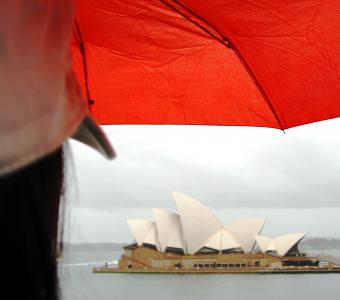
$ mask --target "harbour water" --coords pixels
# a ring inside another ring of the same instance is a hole
[[[265,300],[269,299],[284,300],[290,299],[309,300],[338,300],[340,296],[340,274],[324,274],[250,275],[221,274],[211,275],[182,275],[102,274],[95,274],[91,272],[92,267],[111,262],[120,258],[120,252],[96,251],[69,251],[59,266],[59,273],[61,284],[62,296],[64,300],[111,300],[115,299],[126,300],[130,299],[165,300],[175,299],[180,300],[204,300],[209,299],[214,300],[231,299],[235,300],[242,299]],[[331,254],[340,257],[340,250],[330,250]],[[328,251],[323,251],[324,255]]]

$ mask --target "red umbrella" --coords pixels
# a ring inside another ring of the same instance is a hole
[[[283,129],[340,116],[340,0],[319,1],[303,0],[137,0],[79,0],[77,4],[75,38],[72,44],[74,67],[84,87],[93,114],[101,124],[191,124],[263,126]]]

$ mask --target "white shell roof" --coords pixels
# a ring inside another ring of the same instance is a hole
[[[173,194],[181,219],[184,236],[186,242],[187,250],[188,254],[193,254],[200,250],[203,246],[206,241],[214,234],[218,231],[223,228],[223,225],[217,217],[208,208],[198,201],[190,197],[183,194],[177,193],[173,193]]]
[[[284,256],[285,254],[299,242],[303,239],[306,234],[307,233],[294,233],[292,234],[284,235],[274,239],[275,247],[276,245],[277,252],[280,256]]]
[[[265,220],[261,219],[243,219],[230,224],[225,227],[228,232],[233,236],[240,245],[244,252],[249,252],[253,249],[255,242],[254,235],[259,235],[264,225]]]
[[[180,218],[181,217],[177,214],[163,209],[155,208],[154,207],[153,212],[155,219],[159,240],[160,247],[160,251],[165,251],[167,247],[182,249],[184,250],[184,245],[182,227]]]
[[[213,249],[220,251],[231,249],[240,248],[240,246],[230,233],[224,228],[222,228],[208,239],[204,244],[203,247],[205,247]]]
[[[155,245],[157,249],[159,249],[158,236],[157,237],[156,223],[148,220],[142,219],[128,219],[127,222],[131,230],[136,241],[138,246],[140,246],[144,243]]]
[[[221,251],[231,249],[239,248],[241,247],[240,245],[230,233],[225,229],[225,228],[221,230]]]
[[[269,244],[266,251],[277,251],[276,244],[275,246],[275,242],[273,239]]]
[[[156,225],[153,221],[153,225],[148,233],[145,237],[143,241],[144,244],[148,244],[156,246],[157,250],[160,250],[158,236],[156,226]]]
[[[155,245],[159,251],[165,251],[169,248],[178,248],[189,254],[195,254],[204,247],[214,249],[218,251],[228,250],[238,248],[242,248],[244,252],[251,252],[256,242],[263,253],[270,251],[276,251],[280,256],[284,256],[295,245],[305,236],[305,233],[298,233],[281,236],[274,239],[267,237],[259,236],[266,220],[260,219],[246,219],[240,220],[225,226],[215,215],[211,210],[197,200],[186,195],[178,193],[173,194],[179,214],[171,212],[158,208],[154,208],[153,211],[155,222],[143,219],[131,219],[127,220],[129,226],[138,245],[148,244]]]
[[[274,239],[268,238],[270,237],[259,236],[255,236],[256,241],[261,251],[261,252],[265,253],[268,251],[276,251],[279,256],[283,256],[287,254],[289,251],[291,249],[299,242],[305,237],[306,233],[295,233],[291,234],[280,236]]]
[[[261,252],[266,253],[264,252],[271,250],[269,251],[276,250],[277,249],[271,249],[273,248],[273,239],[268,237],[256,235],[255,238],[256,241],[261,251]],[[275,248],[275,245],[274,247]]]

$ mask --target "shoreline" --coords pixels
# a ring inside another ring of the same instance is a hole
[[[231,269],[227,270],[223,269],[218,270],[218,269],[205,270],[193,269],[154,269],[128,269],[112,268],[108,268],[104,267],[96,267],[92,268],[92,273],[116,273],[139,274],[319,274],[340,273],[340,266],[327,268],[317,268],[303,267],[299,268],[279,269],[275,270],[275,269],[254,268],[236,269]]]

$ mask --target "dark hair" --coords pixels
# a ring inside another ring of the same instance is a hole
[[[57,271],[58,234],[59,206],[64,187],[63,148],[59,149],[51,154],[19,171],[15,172],[0,179],[0,253],[2,278],[0,282],[1,291],[2,295],[8,295],[9,299],[40,299],[57,300],[59,296],[59,289]]]

